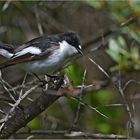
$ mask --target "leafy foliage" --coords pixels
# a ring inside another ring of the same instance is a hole
[[[110,39],[109,46],[110,47],[106,50],[107,52],[111,57],[111,58],[118,64],[110,69],[113,73],[113,71],[118,71],[119,69],[123,71],[135,70],[139,70],[140,68],[140,64],[139,51],[137,47],[131,47],[130,50],[127,50],[126,42],[125,41],[123,37],[119,37],[116,39]]]

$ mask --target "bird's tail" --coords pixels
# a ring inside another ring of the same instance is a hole
[[[14,55],[14,49],[13,45],[9,44],[0,44],[0,69],[2,69],[8,66],[9,66],[8,62],[10,58]]]
[[[14,54],[14,49],[13,45],[9,44],[0,44],[0,55],[8,59],[12,57]]]

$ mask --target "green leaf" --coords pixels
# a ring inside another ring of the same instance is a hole
[[[130,55],[131,53],[131,58],[136,61],[139,61],[139,52],[138,48],[134,47],[132,49],[131,47]]]
[[[123,37],[121,36],[118,37],[118,42],[122,48],[126,49],[126,43]]]
[[[90,5],[91,6],[95,7],[96,8],[101,8],[102,6],[102,2],[97,0],[86,0],[86,3]]]
[[[110,39],[109,43],[109,47],[106,51],[111,57],[114,61],[118,62],[119,60],[119,52],[120,54],[118,45],[114,39]]]
[[[131,37],[139,43],[140,43],[140,31],[135,31],[130,28],[126,27],[124,30],[124,32],[125,32],[131,36],[129,37]]]
[[[106,123],[99,123],[97,127],[98,127],[99,130],[103,133],[109,133],[111,130],[111,126]]]
[[[28,125],[31,129],[38,129],[42,128],[42,126],[41,119],[40,119],[36,117],[36,118],[29,122]]]
[[[83,74],[83,71],[81,67],[77,64],[73,64],[71,65],[63,71],[68,75],[71,80],[73,80],[74,83],[72,84],[76,85],[81,84],[82,80],[82,78],[81,78]]]

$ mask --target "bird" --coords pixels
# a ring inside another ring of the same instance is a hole
[[[80,38],[78,34],[74,32],[64,32],[66,33],[62,33],[51,35],[44,35],[33,39],[16,48],[8,46],[9,45],[0,45],[0,55],[1,55],[7,59],[7,61],[1,64],[0,65],[0,69],[3,69],[12,65],[16,65],[28,73],[33,73],[37,75],[48,74],[53,74],[57,72],[66,66],[69,61],[73,58],[75,54],[82,55],[83,55]]]

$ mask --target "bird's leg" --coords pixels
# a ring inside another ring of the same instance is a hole
[[[35,73],[33,73],[34,76],[40,81],[41,81],[40,77]]]
[[[41,84],[40,85],[41,88],[44,88],[48,82],[49,81],[40,79],[40,77],[35,73],[32,74],[38,79]]]
[[[50,87],[50,88],[55,89],[57,89],[61,87],[64,83],[64,75],[60,75],[62,76],[51,76],[50,79],[50,84],[51,82]]]
[[[50,85],[50,88],[55,89],[56,89],[61,86],[64,82],[64,75],[58,75],[60,76],[46,74],[45,80],[40,79],[40,78],[37,74],[33,73],[33,74],[39,81],[40,82],[41,82],[40,86],[44,89],[44,88],[47,89],[46,87],[48,87],[47,83],[48,84]],[[49,76],[49,81],[48,79]]]

